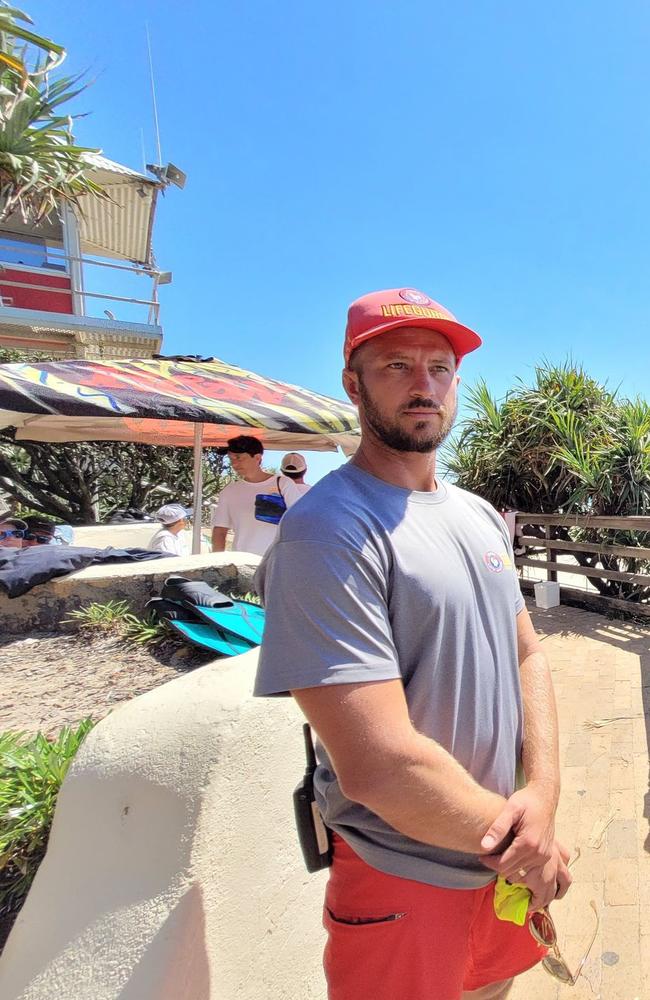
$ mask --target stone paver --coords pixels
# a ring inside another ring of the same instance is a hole
[[[557,821],[558,835],[570,849],[580,848],[580,856],[573,867],[574,883],[566,899],[553,905],[552,912],[558,931],[560,948],[570,967],[576,969],[597,923],[589,901],[595,901],[599,918],[598,934],[583,973],[575,987],[559,986],[540,966],[518,978],[510,1000],[639,1000],[650,1000],[650,782],[649,745],[650,723],[650,630],[583,610],[563,606],[542,612],[528,603],[551,664],[558,703],[563,788]]]

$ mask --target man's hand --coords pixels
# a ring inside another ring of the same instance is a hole
[[[568,869],[569,852],[556,840],[553,846],[551,859],[544,866],[530,869],[525,878],[516,880],[524,883],[533,892],[529,907],[530,912],[541,909],[554,900],[564,898],[572,882],[572,878]]]
[[[530,782],[526,787],[514,793],[507,801],[504,808],[483,837],[480,848],[487,853],[481,856],[482,863],[511,882],[524,882],[526,874],[532,869],[542,869],[550,862],[553,855],[555,803],[554,798],[546,795],[543,789]],[[502,853],[497,853],[499,846],[512,831],[514,839]]]

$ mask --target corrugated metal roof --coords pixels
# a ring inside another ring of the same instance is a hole
[[[88,153],[85,158],[93,167],[93,169],[142,180],[153,185],[157,183],[151,176],[141,173],[107,158],[100,154]]]
[[[91,178],[106,190],[108,199],[87,195],[80,200],[79,222],[82,251],[88,254],[125,260],[148,266],[152,263],[151,238],[159,183],[155,180],[97,154],[88,154],[87,159],[91,166]]]

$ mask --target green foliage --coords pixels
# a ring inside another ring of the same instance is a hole
[[[96,602],[71,612],[67,623],[75,623],[85,631],[100,634],[112,632],[126,641],[139,645],[154,644],[168,638],[173,637],[165,622],[160,622],[151,614],[143,618],[134,615],[127,601],[111,601],[104,604]]]
[[[582,368],[568,362],[560,366],[544,364],[536,368],[534,385],[528,387],[520,380],[501,402],[494,399],[483,381],[469,391],[467,402],[471,416],[462,425],[460,434],[449,444],[451,453],[446,464],[460,486],[481,494],[496,507],[541,512],[581,512],[585,499],[579,492],[580,482],[566,462],[567,452],[584,465],[585,456],[607,446],[619,421],[619,405],[614,394],[589,377]]]
[[[75,622],[83,629],[98,631],[110,630],[123,623],[129,611],[129,604],[125,601],[111,601],[104,604],[93,602],[85,607],[71,611],[70,616],[66,623]]]
[[[256,593],[252,592],[246,592],[241,599],[241,600],[261,606],[261,599]]]
[[[106,192],[86,175],[88,167],[87,153],[96,151],[76,146],[72,130],[72,116],[62,108],[87,88],[78,77],[51,78],[51,71],[65,58],[65,50],[58,44],[35,35],[23,26],[29,19],[22,11],[2,5],[0,9],[0,197],[2,201],[0,220],[5,220],[17,211],[23,220],[37,224],[56,210],[62,200],[77,204],[81,197],[89,193],[106,198]],[[35,58],[28,57],[35,48]]]
[[[0,67],[2,72],[9,71],[15,74],[23,81],[29,77],[29,67],[26,62],[26,46],[30,45],[36,51],[38,59],[44,58],[42,73],[54,68],[62,62],[66,54],[64,48],[58,44],[34,33],[24,25],[33,23],[30,17],[22,11],[7,4],[3,1],[0,7]],[[25,43],[23,50],[18,49],[17,42]]]
[[[544,362],[536,368],[532,386],[519,381],[500,402],[493,398],[483,381],[470,390],[468,400],[470,415],[447,448],[446,469],[460,486],[484,497],[497,508],[542,513],[569,513],[605,516],[637,516],[650,514],[650,403],[622,398],[586,374],[582,367],[569,361],[560,366]],[[648,547],[650,537],[635,533],[556,528],[553,535],[559,539]],[[580,565],[626,572],[645,572],[647,563],[631,558],[574,553]],[[650,588],[635,587],[627,583],[593,578],[592,582],[605,595],[643,601],[650,601]]]
[[[130,507],[152,511],[167,501],[190,504],[193,487],[193,457],[190,449],[119,442],[48,443],[16,440],[14,430],[0,430],[0,489],[26,507],[71,524],[90,524],[108,519],[117,509]],[[205,499],[221,489],[227,480],[222,456],[208,457],[212,468],[206,475]]]
[[[49,741],[41,734],[31,737],[11,732],[0,733],[0,917],[15,912],[22,904],[46,849],[57,796],[70,763],[86,735],[95,723],[86,718],[74,729],[64,727],[54,741]]]
[[[14,430],[0,430],[0,488],[24,507],[71,524],[90,524],[108,519],[117,509],[130,507],[152,511],[167,501],[190,504],[193,486],[193,458],[190,449],[115,442],[51,443],[16,441]],[[206,454],[205,495],[206,501],[221,490],[230,477],[224,468],[223,456]]]
[[[165,621],[159,620],[151,613],[144,618],[140,618],[133,614],[127,614],[124,619],[123,628],[123,634],[126,640],[140,646],[155,644],[172,637],[176,639]]]

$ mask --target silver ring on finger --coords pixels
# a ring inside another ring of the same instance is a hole
[[[525,879],[527,875],[527,870],[523,868],[519,868],[517,872],[517,876],[521,879]]]

